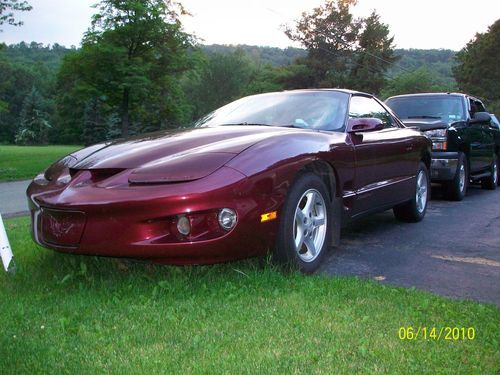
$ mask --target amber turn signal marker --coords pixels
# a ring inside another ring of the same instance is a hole
[[[261,222],[264,222],[276,219],[277,217],[277,211],[271,211],[273,212],[264,213],[266,214],[261,214]]]

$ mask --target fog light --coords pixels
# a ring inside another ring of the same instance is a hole
[[[218,217],[219,225],[224,229],[227,231],[231,230],[236,224],[237,222],[237,216],[235,211],[226,207],[219,212]]]
[[[191,230],[191,228],[189,220],[186,216],[182,215],[183,216],[179,216],[177,223],[177,228],[179,232],[180,233],[185,236],[189,234]]]

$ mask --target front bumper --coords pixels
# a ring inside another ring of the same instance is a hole
[[[255,192],[255,185],[252,180],[230,168],[222,168],[206,178],[186,183],[135,186],[126,188],[104,188],[91,184],[82,186],[70,184],[62,187],[32,183],[27,191],[32,220],[32,233],[35,241],[45,247],[67,253],[116,257],[141,258],[163,263],[176,264],[200,264],[220,262],[263,254],[273,245],[278,221],[260,223],[260,213],[277,210],[280,199],[261,200]],[[176,241],[169,237],[169,223],[174,216],[191,212],[205,212],[225,207],[233,208],[238,214],[238,222],[232,230],[219,237],[206,240]]]
[[[456,174],[458,163],[458,152],[432,152],[431,169],[431,180],[436,181],[446,181],[453,180]]]

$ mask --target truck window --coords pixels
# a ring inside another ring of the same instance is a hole
[[[461,97],[448,95],[416,95],[405,97],[397,97],[387,100],[386,104],[402,119],[417,119],[421,118],[441,120],[447,123],[466,120],[465,109]]]

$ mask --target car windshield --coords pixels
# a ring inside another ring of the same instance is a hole
[[[229,125],[258,125],[302,128],[322,130],[339,130],[343,128],[345,121],[349,97],[346,93],[338,91],[294,91],[286,92],[263,94],[246,97],[233,102],[214,111],[194,123],[196,127],[209,127]]]
[[[432,119],[441,120],[448,123],[465,120],[465,114],[461,98],[458,96],[448,96],[440,95],[438,96],[411,96],[388,99],[386,103],[401,119]]]

